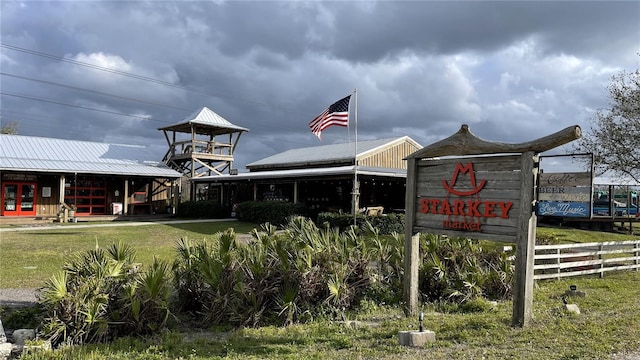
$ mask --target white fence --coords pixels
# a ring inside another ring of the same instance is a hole
[[[541,245],[535,245],[534,268],[534,280],[543,279],[557,278],[599,273],[601,278],[608,271],[640,269],[640,239],[630,241],[583,243],[575,244]]]

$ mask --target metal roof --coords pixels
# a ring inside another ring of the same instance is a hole
[[[350,161],[354,159],[355,147],[355,143],[341,143],[335,144],[293,149],[279,153],[246,165],[247,169],[273,166],[313,164],[324,164]],[[381,139],[357,141],[358,158],[361,158],[382,147],[405,141],[410,141],[420,148],[420,145],[407,136],[397,138]]]
[[[168,167],[163,163],[155,160],[156,155],[143,146],[103,143],[28,136],[0,134],[0,170],[7,171],[52,172],[61,173],[100,174],[178,178],[182,176],[180,173]]]
[[[355,171],[355,166],[346,166],[319,168],[282,170],[265,171],[245,173],[240,173],[236,175],[225,174],[221,175],[205,176],[192,179],[193,182],[229,182],[245,180],[278,179],[293,178],[298,179],[307,177],[330,176],[348,175],[353,176]],[[377,168],[373,167],[366,167],[358,166],[358,175],[366,176],[387,177],[406,178],[406,169]]]
[[[627,175],[615,174],[610,172],[602,175],[595,176],[593,181],[594,185],[608,185],[629,186],[640,186],[640,182]]]
[[[196,129],[200,129],[202,133],[215,135],[238,132],[249,131],[249,129],[235,125],[210,109],[206,107],[203,107],[185,118],[180,122],[164,127],[158,129],[161,130],[168,130],[184,132],[190,132],[191,125],[195,125]]]

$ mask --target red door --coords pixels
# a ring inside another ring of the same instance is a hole
[[[36,216],[36,206],[35,202],[36,198],[36,183],[16,182],[4,182],[2,186],[2,216]]]

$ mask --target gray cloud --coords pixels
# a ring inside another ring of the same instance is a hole
[[[260,1],[175,2],[119,1],[90,2],[78,1],[25,2],[1,1],[2,43],[41,53],[0,48],[2,72],[23,77],[2,76],[2,124],[17,120],[20,134],[148,145],[163,155],[166,142],[157,128],[178,121],[205,105],[235,124],[251,129],[242,138],[235,157],[239,166],[290,148],[353,140],[355,129],[328,128],[320,144],[306,125],[328,105],[358,88],[358,138],[377,138],[408,135],[424,145],[452,134],[465,122],[476,134],[490,140],[517,142],[543,136],[573,124],[587,127],[594,110],[608,105],[606,86],[614,73],[639,68],[640,34],[640,3],[604,1],[575,2],[501,1],[324,2]],[[60,61],[42,54],[50,54],[155,79],[170,86]],[[68,86],[57,86],[23,78],[32,78]]]

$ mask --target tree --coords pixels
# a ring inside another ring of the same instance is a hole
[[[16,135],[18,132],[18,123],[14,122],[12,122],[0,127],[0,134],[7,134]]]
[[[593,153],[596,173],[601,174],[606,171],[610,171],[619,176],[632,177],[635,181],[640,182],[640,69],[634,72],[623,72],[613,76],[610,84],[607,88],[612,101],[609,108],[598,110],[591,120],[591,127],[578,142],[579,150]]]

